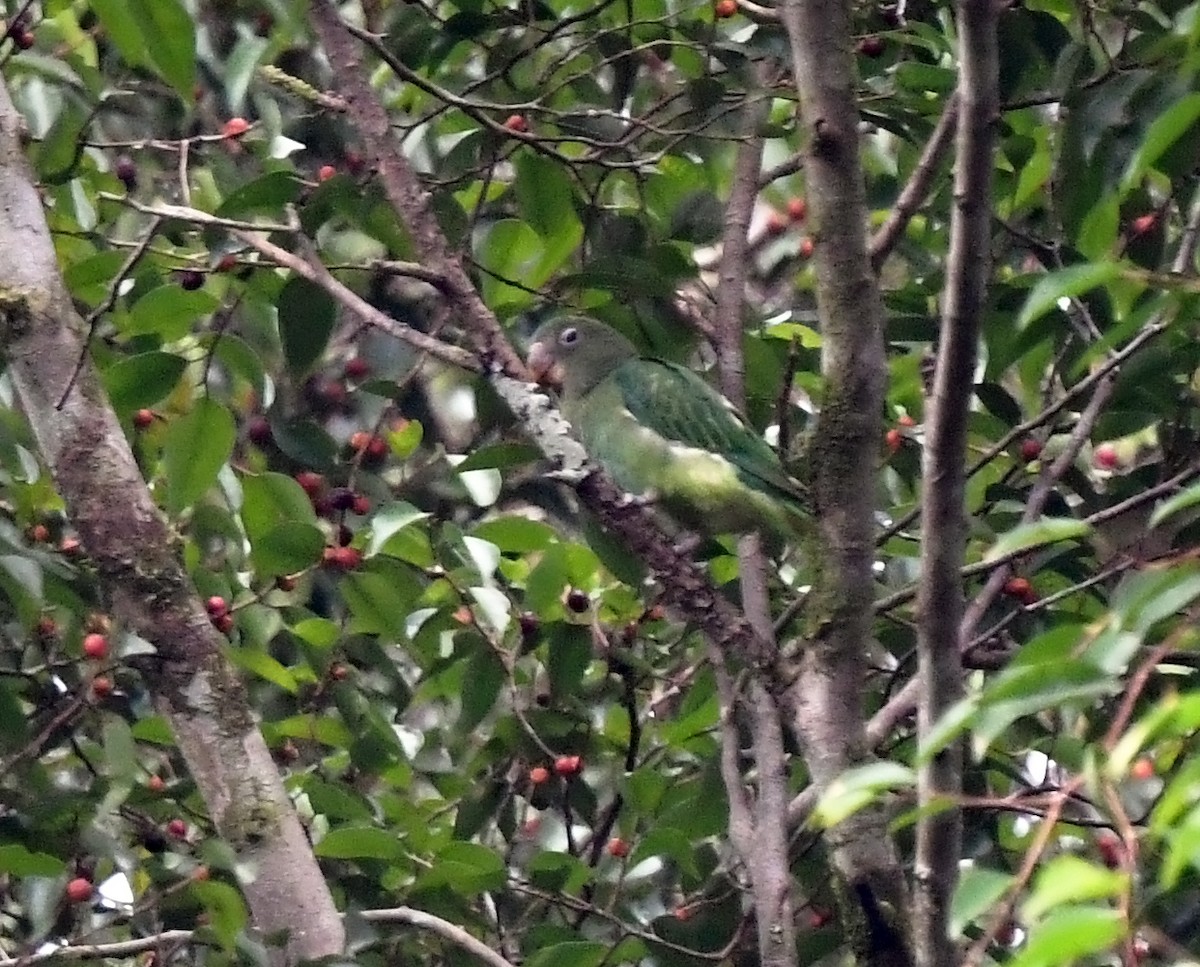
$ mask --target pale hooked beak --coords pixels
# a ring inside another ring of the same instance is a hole
[[[561,386],[564,376],[562,368],[545,344],[539,341],[532,344],[529,349],[527,356],[527,365],[535,382],[540,385],[555,388]]]

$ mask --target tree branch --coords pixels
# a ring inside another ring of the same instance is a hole
[[[820,791],[844,771],[870,757],[862,720],[865,656],[873,622],[874,499],[886,372],[883,307],[867,252],[865,225],[866,202],[860,156],[849,6],[841,0],[784,0],[779,9],[787,34],[808,144],[804,163],[810,212],[816,235],[816,287],[822,334],[822,370],[826,390],[810,451],[815,505],[822,545],[812,557],[816,572],[808,608],[815,637],[805,645],[796,691],[797,725],[814,785]],[[835,868],[843,883],[840,900],[852,950],[867,964],[907,964],[907,893],[881,807],[866,808],[827,832]]]
[[[970,405],[974,392],[974,371],[991,267],[991,193],[996,120],[998,116],[998,49],[995,0],[959,0],[957,8],[960,70],[959,89],[942,120],[952,113],[951,106],[961,102],[963,115],[957,127],[954,199],[939,344],[923,457],[921,575],[918,593],[918,677],[922,689],[918,707],[918,735],[925,736],[962,695],[960,624],[965,605],[961,573],[966,549],[965,465]],[[957,954],[949,932],[950,907],[959,867],[946,859],[961,854],[962,814],[958,805],[932,808],[939,799],[956,802],[962,790],[962,743],[949,744],[921,766],[918,775],[918,804],[927,808],[918,820],[914,886],[914,951],[920,967],[952,967]]]

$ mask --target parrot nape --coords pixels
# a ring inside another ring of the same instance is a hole
[[[583,317],[566,317],[543,323],[533,335],[528,354],[529,366],[538,382],[561,385],[561,409],[590,457],[601,465],[621,488],[655,501],[682,525],[709,535],[757,531],[766,539],[795,540],[807,515],[803,486],[787,474],[774,451],[746,422],[731,403],[689,369],[668,361],[641,355],[625,337],[599,321]]]

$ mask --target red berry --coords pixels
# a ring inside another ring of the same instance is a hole
[[[286,575],[276,578],[275,584],[278,589],[285,592],[290,592],[294,590],[297,584],[296,576]]]
[[[231,614],[225,613],[213,619],[213,625],[222,634],[227,635],[234,629],[234,618]]]
[[[168,835],[177,840],[183,840],[187,838],[188,828],[186,822],[180,818],[174,818],[169,821],[166,827],[166,831]]]
[[[322,475],[312,471],[301,471],[294,476],[296,481],[311,499],[315,499],[320,496],[324,488],[325,481]]]
[[[156,774],[151,776],[147,782],[147,789],[151,792],[157,794],[164,791],[166,784],[164,779],[160,776]]]
[[[93,885],[90,880],[84,877],[76,877],[68,882],[65,890],[67,899],[72,903],[82,903],[90,900],[93,894]]]
[[[353,570],[361,564],[362,556],[360,551],[352,547],[340,546],[338,547],[326,547],[323,553],[323,563],[332,568],[345,571]]]
[[[814,249],[814,243],[811,237],[806,236],[800,239],[798,246],[798,253],[801,258],[808,259],[813,255]]]
[[[346,362],[344,370],[344,374],[347,378],[357,380],[361,379],[368,375],[370,371],[370,366],[365,359],[358,357],[353,357]]]
[[[1094,455],[1094,461],[1097,467],[1108,470],[1114,469],[1119,465],[1120,461],[1117,451],[1114,445],[1110,443],[1103,443],[1095,448]]]
[[[529,769],[529,779],[532,784],[537,785],[543,784],[549,780],[550,776],[549,770],[542,766],[537,766]]]
[[[133,419],[133,424],[136,429],[141,430],[146,430],[152,425],[155,419],[156,415],[153,410],[143,408],[135,412]]]
[[[768,235],[775,236],[781,235],[786,232],[789,226],[788,220],[780,213],[776,211],[771,211],[768,216],[766,221],[765,228]]]
[[[909,414],[906,413],[901,415],[897,419],[898,426],[906,428],[910,428],[916,425],[915,419]]]
[[[319,169],[317,176],[319,181],[322,182],[326,181],[332,178],[338,173],[334,166],[326,164]]]
[[[91,689],[93,696],[99,699],[103,699],[108,697],[112,694],[114,687],[112,680],[105,676],[97,676],[92,680]]]
[[[629,855],[631,849],[629,843],[619,837],[612,837],[606,845],[606,850],[609,855],[618,858],[623,858]]]
[[[249,130],[250,126],[249,122],[245,119],[241,117],[233,117],[226,121],[222,128],[222,137],[227,138],[235,138],[241,136]]]
[[[1027,439],[1022,442],[1020,449],[1021,456],[1024,461],[1029,462],[1037,460],[1040,456],[1042,452],[1043,446],[1040,441],[1033,439]]]
[[[351,450],[356,453],[361,453],[365,451],[373,438],[372,435],[364,431],[355,431],[349,438],[348,443]]]
[[[1019,600],[1026,605],[1031,605],[1037,602],[1038,597],[1030,581],[1023,577],[1011,577],[1004,586],[1004,593]]]
[[[92,633],[85,636],[82,647],[84,655],[90,659],[97,660],[101,660],[108,656],[108,642],[106,636],[98,633]]]
[[[512,114],[504,121],[503,126],[511,132],[520,133],[527,133],[529,128],[526,118],[520,114]]]
[[[28,536],[31,541],[37,543],[43,543],[49,540],[50,535],[49,528],[44,524],[39,523],[30,527],[28,531]]]
[[[378,462],[383,460],[387,456],[389,448],[386,441],[379,437],[372,437],[365,448],[364,459],[373,462]]]
[[[807,204],[805,198],[798,196],[790,198],[787,202],[787,213],[792,222],[800,222],[805,219],[807,212]]]
[[[352,509],[355,514],[362,516],[368,514],[371,509],[371,503],[368,497],[360,494],[355,496]]]
[[[887,431],[885,435],[885,443],[890,452],[894,454],[899,451],[903,443],[903,436],[900,430],[893,428]]]
[[[22,50],[27,50],[34,46],[36,39],[34,32],[26,28],[13,31],[11,35],[14,42],[17,47]]]
[[[718,0],[714,6],[714,13],[717,18],[722,19],[726,19],[735,16],[738,12],[738,6],[736,0]]]
[[[1133,219],[1130,224],[1130,234],[1134,237],[1138,237],[1149,233],[1156,227],[1158,220],[1158,212],[1149,212]]]
[[[862,38],[857,45],[858,52],[864,56],[871,58],[878,58],[884,53],[885,47],[884,39],[873,35]]]
[[[226,601],[222,596],[215,595],[208,598],[205,605],[207,612],[211,618],[216,618],[228,613],[228,605]]]
[[[554,763],[554,770],[557,775],[564,777],[569,777],[578,774],[582,768],[582,758],[577,755],[559,756]]]

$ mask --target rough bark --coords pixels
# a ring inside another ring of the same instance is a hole
[[[918,594],[918,676],[922,691],[918,707],[918,733],[925,736],[962,694],[960,627],[964,611],[963,567],[967,532],[965,500],[967,432],[979,337],[991,265],[991,193],[996,119],[998,114],[996,13],[993,0],[962,0],[958,5],[960,75],[958,93],[961,115],[957,129],[953,211],[937,363],[926,427],[922,480],[921,576]],[[921,765],[918,778],[918,801],[926,807],[941,799],[945,807],[926,810],[918,822],[914,885],[914,947],[917,963],[925,967],[949,967],[956,962],[955,946],[948,933],[950,906],[956,883],[962,836],[962,811],[956,804],[962,788],[962,743],[950,743]]]
[[[802,657],[796,691],[797,725],[814,785],[820,790],[845,771],[870,757],[863,722],[865,655],[873,621],[875,480],[883,432],[882,413],[886,375],[882,303],[867,250],[865,190],[861,168],[848,4],[840,0],[785,0],[779,11],[788,35],[807,142],[804,170],[816,245],[815,259],[825,387],[819,423],[810,450],[811,480],[821,544],[810,607],[810,634]],[[866,963],[909,963],[906,936],[908,906],[904,883],[881,808],[867,808],[827,832],[833,860],[842,883],[842,908],[854,952]]]
[[[168,722],[218,831],[255,876],[243,886],[256,925],[266,936],[289,933],[288,958],[309,958],[341,952],[344,934],[341,921],[236,674],[220,654],[221,642],[182,564],[169,527],[155,505],[93,368],[86,361],[63,401],[85,347],[84,327],[64,286],[41,205],[22,148],[23,121],[0,82],[0,259],[7,268],[0,296],[0,334],[13,384],[37,443],[118,621],[157,647],[157,654],[141,663],[145,681]]]

